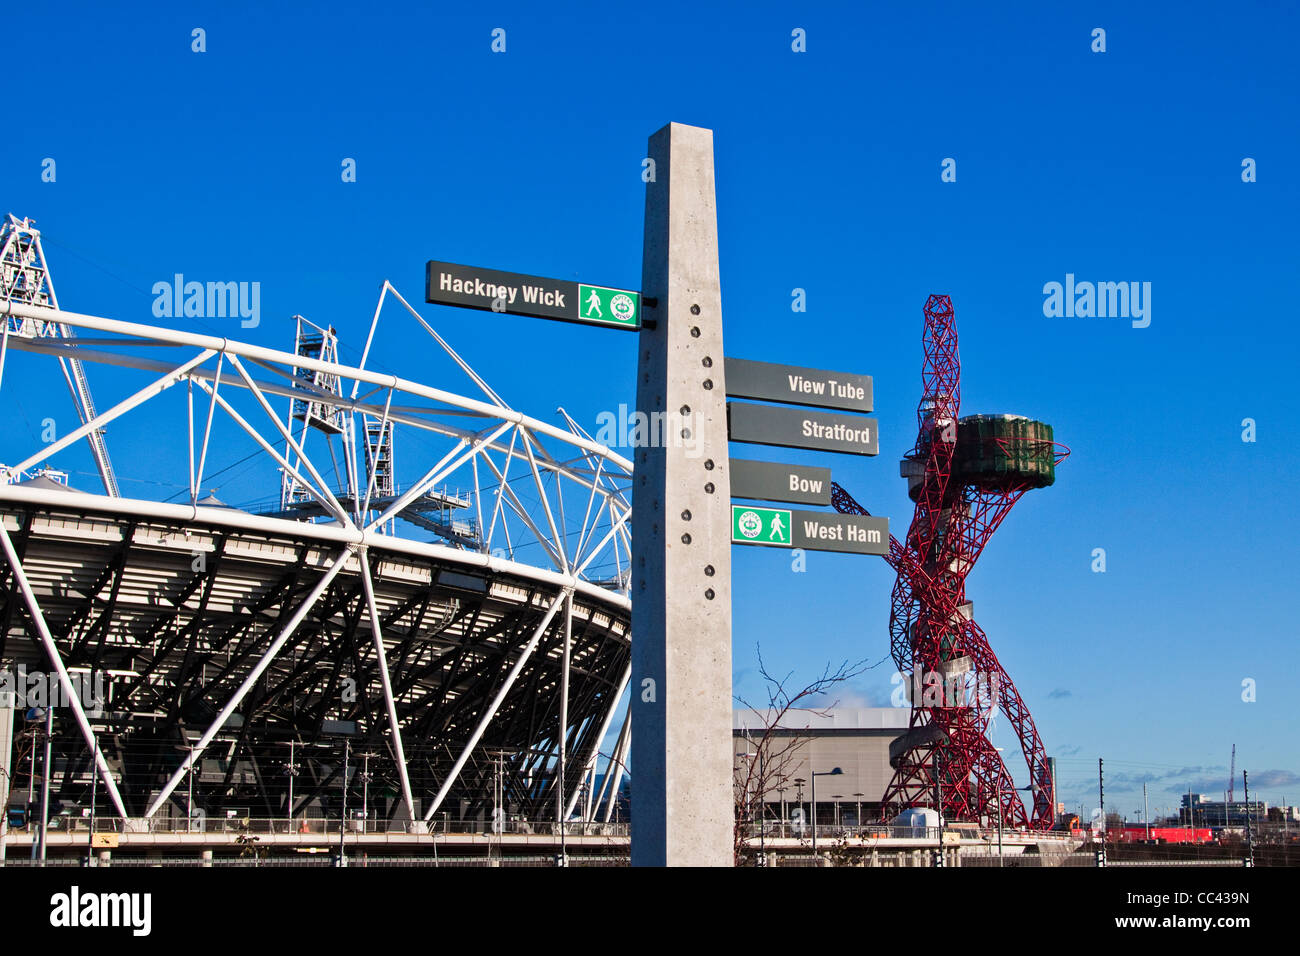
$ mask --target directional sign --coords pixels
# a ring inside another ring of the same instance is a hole
[[[731,493],[733,498],[743,498],[826,506],[830,504],[831,471],[827,468],[782,464],[731,458],[729,462],[731,474]]]
[[[426,302],[631,330],[641,328],[641,297],[639,292],[430,260],[426,268]]]
[[[867,375],[828,371],[727,357],[724,361],[726,392],[727,396],[860,412],[871,412],[873,399],[872,377]]]
[[[793,510],[792,514],[793,530],[792,539],[793,547],[814,550],[875,555],[888,555],[890,545],[889,518],[800,510]]]
[[[861,455],[878,455],[877,419],[853,415],[785,407],[758,405],[746,403],[728,403],[729,438],[734,441],[822,450]]]
[[[887,555],[890,549],[889,518],[795,509],[775,509],[732,504],[732,543],[872,555]]]
[[[791,544],[791,510],[775,509],[732,504],[732,543],[762,545],[790,548]]]

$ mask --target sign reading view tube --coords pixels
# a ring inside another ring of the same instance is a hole
[[[853,373],[844,373],[727,357],[725,361],[726,394],[733,397],[858,412],[873,412],[873,389],[871,376]]]
[[[729,437],[732,441],[830,451],[842,453],[873,456],[878,454],[877,419],[808,409],[728,402]]]

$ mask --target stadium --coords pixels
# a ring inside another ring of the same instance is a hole
[[[1,752],[15,796],[51,767],[51,814],[90,807],[121,820],[118,831],[189,828],[195,817],[281,820],[286,828],[362,812],[372,827],[419,834],[457,820],[508,818],[513,827],[548,828],[558,819],[608,819],[622,776],[628,735],[624,727],[610,773],[597,774],[598,747],[611,730],[630,672],[629,536],[631,463],[597,442],[563,412],[555,425],[510,407],[388,282],[383,285],[359,363],[343,364],[336,329],[297,316],[291,352],[196,332],[185,319],[152,325],[61,310],[37,229],[11,214],[3,226],[1,397],[39,374],[42,404],[76,410],[76,426],[35,440],[9,428],[0,473],[0,667],[53,674],[66,690],[86,674],[102,675],[102,697],[87,705],[74,693],[57,713],[47,758],[40,710],[15,711],[12,747]],[[455,386],[366,367],[373,340],[396,321],[405,335],[420,334],[459,371]],[[234,460],[260,491],[247,501],[225,502],[205,488]],[[122,468],[110,453],[130,430],[160,453]],[[97,480],[56,467],[73,454],[92,461]]]

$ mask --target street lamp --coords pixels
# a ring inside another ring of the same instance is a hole
[[[187,813],[188,817],[187,822],[187,833],[193,832],[193,779],[195,755],[195,748],[193,744],[188,744],[187,748],[189,752],[189,764],[187,776]]]
[[[805,778],[797,777],[793,779],[797,792],[796,797],[797,806],[802,816],[803,809],[802,807],[803,793],[803,786],[805,782]]]
[[[338,856],[336,864],[340,868],[347,867],[346,846],[347,808],[349,783],[350,749],[351,738],[357,734],[357,725],[355,721],[339,720],[326,722],[328,728],[321,731],[324,735],[335,738],[342,737],[344,741],[344,750],[340,778],[341,801],[340,814],[340,830]]]
[[[817,806],[815,794],[815,780],[817,776],[838,775],[842,775],[842,769],[838,766],[829,771],[821,772],[814,771],[809,775],[812,777],[811,788],[812,829],[812,850],[814,857],[814,864],[816,861],[817,813]]]
[[[341,869],[347,867],[345,848],[348,788],[348,766],[350,758],[350,736],[345,738],[345,750],[342,771],[342,779],[341,784],[342,794],[340,824],[341,822],[338,865]]]
[[[760,866],[766,865],[765,848],[765,820],[766,812],[764,788],[764,763],[763,752],[761,749],[755,753],[742,753],[737,756],[749,759],[758,758],[758,785],[759,819],[760,841],[759,862]],[[751,796],[747,785],[744,797],[746,805],[752,808]]]
[[[362,833],[368,833],[368,786],[372,776],[368,768],[370,758],[377,755],[371,752],[367,752],[362,755],[364,759],[362,776],[363,784],[362,817]]]
[[[763,750],[759,748],[758,753],[737,753],[736,757],[745,757],[748,761],[758,756],[758,866],[767,866],[767,844],[762,837],[767,828],[767,800],[763,792]],[[745,803],[752,807],[748,784],[745,786]]]
[[[98,764],[96,758],[98,750],[97,737],[92,731],[91,761],[92,773],[90,796],[89,833],[86,866],[94,866],[94,843],[97,779]]]
[[[288,801],[287,806],[288,814],[288,833],[293,833],[294,781],[300,770],[294,759],[295,740],[289,740],[289,760],[284,771],[288,777]]]
[[[998,845],[999,867],[1004,867],[1002,837],[1002,827],[1003,819],[1001,794],[1000,775],[996,784],[997,802]],[[994,748],[999,754],[1003,753],[1004,748]]]

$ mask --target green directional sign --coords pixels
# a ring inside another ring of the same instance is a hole
[[[781,547],[790,548],[792,539],[792,511],[785,509],[776,509],[732,504],[732,543]]]
[[[548,278],[432,260],[426,264],[426,302],[510,314],[598,325],[603,327],[638,331],[641,327],[641,297],[639,292],[579,283],[571,280]]]
[[[589,285],[579,283],[578,307],[579,317],[582,321],[631,328],[638,328],[640,324],[640,295],[636,292]]]

